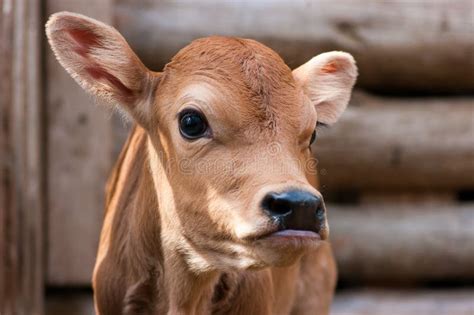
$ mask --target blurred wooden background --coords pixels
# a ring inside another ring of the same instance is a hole
[[[328,201],[332,238],[339,266],[341,291],[336,300],[333,314],[386,314],[378,303],[383,303],[397,314],[473,314],[474,304],[469,298],[474,291],[474,163],[474,2],[469,0],[366,1],[362,0],[265,1],[59,0],[0,0],[2,6],[0,65],[0,266],[0,314],[42,314],[44,293],[52,296],[51,309],[61,310],[61,293],[79,292],[88,306],[66,306],[68,311],[86,315],[90,310],[89,287],[102,220],[105,180],[127,134],[127,127],[119,118],[97,106],[62,69],[47,46],[43,26],[49,14],[64,10],[79,12],[116,26],[147,65],[157,72],[182,47],[195,38],[216,34],[254,38],[268,45],[281,54],[291,67],[296,67],[318,53],[330,50],[344,50],[352,53],[358,62],[360,77],[350,106],[339,123],[321,134],[313,149],[317,156],[323,193]],[[413,308],[400,308],[404,300],[412,302]]]

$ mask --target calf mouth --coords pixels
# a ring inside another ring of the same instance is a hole
[[[286,230],[281,230],[270,234],[265,237],[269,238],[267,237],[290,238],[301,238],[318,240],[322,240],[321,235],[318,233],[314,231],[303,230],[299,230],[285,229]]]
[[[312,241],[321,241],[326,239],[325,235],[324,230],[312,229],[301,229],[285,228],[280,225],[278,228],[267,231],[254,238],[256,241],[260,240],[279,239],[283,241],[286,240],[296,240],[298,239]]]
[[[282,253],[288,253],[296,251],[304,251],[313,248],[317,248],[323,241],[323,240],[320,234],[316,232],[307,230],[303,230],[283,229],[264,234],[254,240],[254,244],[257,246],[276,250]]]
[[[270,246],[274,245],[302,247],[309,246],[313,244],[318,243],[327,239],[327,228],[302,229],[286,228],[279,223],[276,228],[269,229],[269,230],[259,234],[252,237],[252,241],[259,243],[265,242]]]
[[[325,209],[320,211],[316,211],[316,217],[314,213],[310,215],[285,216],[271,217],[272,227],[265,231],[255,236],[254,235],[254,240],[259,242],[262,241],[273,244],[303,246],[327,240],[329,232],[325,215]]]

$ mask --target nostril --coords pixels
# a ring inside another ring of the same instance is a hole
[[[292,210],[292,205],[291,201],[286,198],[282,197],[282,195],[272,193],[268,195],[264,198],[263,204],[263,208],[268,211],[270,215],[277,216],[285,216],[291,214]]]

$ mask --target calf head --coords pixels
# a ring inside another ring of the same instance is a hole
[[[73,13],[59,13],[52,16],[47,25],[48,39],[59,61],[85,90],[120,107],[145,129],[149,137],[149,165],[154,181],[159,208],[164,248],[171,248],[185,257],[192,268],[198,270],[234,268],[254,268],[291,263],[308,248],[315,247],[328,236],[326,211],[321,194],[308,182],[314,168],[311,159],[310,145],[314,138],[317,123],[330,125],[337,121],[347,105],[357,72],[353,58],[348,53],[332,52],[319,55],[292,72],[274,51],[254,40],[222,37],[212,37],[196,40],[180,51],[161,72],[152,72],[145,67],[116,30],[95,20]]]

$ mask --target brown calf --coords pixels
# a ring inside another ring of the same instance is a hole
[[[336,271],[330,247],[325,240],[329,235],[322,195],[311,184],[313,180],[310,145],[314,139],[317,122],[329,125],[337,120],[347,105],[357,72],[353,58],[346,53],[334,52],[319,55],[294,71],[290,70],[276,53],[256,41],[238,38],[212,37],[196,40],[180,51],[161,73],[146,69],[116,29],[84,16],[66,12],[53,15],[47,24],[47,35],[58,60],[85,90],[112,103],[118,103],[137,123],[124,148],[108,184],[106,211],[93,281],[97,313],[102,315],[141,314],[327,314],[335,283]]]

